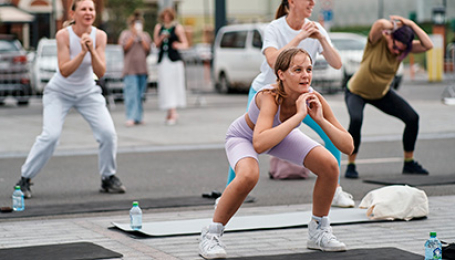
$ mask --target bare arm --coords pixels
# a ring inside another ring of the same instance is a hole
[[[178,37],[179,41],[180,42],[175,42],[173,43],[173,47],[178,50],[183,49],[185,49],[189,47],[188,43],[183,26],[179,24],[176,27],[175,32]]]
[[[297,126],[298,126],[306,115],[306,105],[302,105],[303,109],[297,109],[298,112],[285,121],[281,124],[273,128],[273,121],[278,110],[278,106],[276,103],[274,95],[268,92],[261,92],[261,94],[257,95],[257,101],[260,111],[253,133],[253,146],[256,152],[262,153],[270,149],[279,143]],[[296,104],[305,104],[305,94],[302,94]]]
[[[346,154],[350,155],[354,149],[353,139],[349,132],[343,128],[343,127],[336,118],[331,108],[328,103],[322,95],[318,92],[314,92],[314,96],[309,99],[309,103],[310,107],[308,113],[312,118],[322,129],[327,135],[336,147],[342,152]]]
[[[405,25],[411,27],[414,32],[418,38],[420,40],[414,40],[413,42],[413,46],[411,52],[414,53],[418,53],[425,52],[433,48],[433,44],[431,40],[425,31],[422,30],[416,23],[411,20],[404,18],[400,16],[392,15],[394,16],[390,16],[391,20],[395,20],[398,21],[397,24],[399,26]]]
[[[89,51],[91,55],[92,64],[93,70],[96,76],[99,78],[103,77],[104,73],[106,72],[105,53],[106,44],[107,40],[107,36],[105,32],[100,30],[97,30],[96,37],[96,46],[95,50],[93,47],[93,43],[89,44]]]
[[[393,29],[393,25],[391,21],[384,19],[379,19],[373,24],[370,30],[368,38],[371,43],[374,44],[380,40],[383,34],[383,31],[386,30],[391,30]]]
[[[161,45],[163,41],[166,37],[165,35],[161,34],[160,33],[161,28],[162,26],[161,24],[157,24],[154,29],[154,42],[156,47],[159,48]]]
[[[58,31],[56,35],[57,47],[57,53],[59,70],[63,77],[67,77],[73,73],[79,67],[82,62],[84,57],[87,52],[87,48],[82,47],[82,51],[76,55],[73,59],[71,59],[69,45],[69,32],[65,29],[61,29],[63,30]]]

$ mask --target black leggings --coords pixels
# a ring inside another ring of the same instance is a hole
[[[371,100],[365,99],[358,95],[352,93],[346,88],[345,95],[345,100],[350,117],[349,132],[353,137],[355,148],[353,154],[357,154],[358,152],[361,140],[361,128],[363,120],[363,111],[366,103],[370,104],[387,114],[398,118],[405,123],[405,128],[403,134],[403,139],[402,139],[404,151],[409,152],[414,151],[419,125],[419,116],[411,106],[391,88],[383,98],[376,100]]]

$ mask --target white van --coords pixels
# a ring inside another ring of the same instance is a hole
[[[227,93],[233,90],[248,90],[253,80],[260,72],[260,68],[264,57],[261,51],[263,39],[263,35],[268,23],[257,23],[255,24],[242,24],[223,26],[216,35],[213,51],[213,77],[216,90],[221,93]],[[341,90],[342,70],[337,70],[329,66],[322,55],[319,55],[313,66],[313,80],[315,87],[319,90],[327,89],[331,92]]]
[[[215,39],[213,51],[213,76],[216,90],[221,93],[226,93],[235,90],[248,90],[253,80],[260,72],[260,67],[264,57],[261,52],[263,33],[267,24],[263,23],[258,23],[254,24],[241,24],[224,26],[219,31]]]

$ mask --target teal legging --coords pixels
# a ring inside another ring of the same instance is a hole
[[[302,122],[304,123],[314,130],[322,139],[325,145],[325,148],[328,149],[337,160],[339,166],[340,168],[341,162],[341,152],[337,149],[329,138],[318,124],[308,115],[307,115]],[[249,105],[257,91],[254,90],[254,88],[250,87],[248,98],[247,110],[248,112]],[[225,186],[229,185],[236,175],[231,166],[229,170],[227,181],[227,185]],[[339,181],[338,181],[340,184],[340,175],[339,177]]]

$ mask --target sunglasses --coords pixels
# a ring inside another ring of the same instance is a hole
[[[405,49],[400,49],[397,45],[396,47],[395,40],[394,38],[393,41],[393,49],[398,51],[401,52],[401,53],[406,51],[406,47]]]

